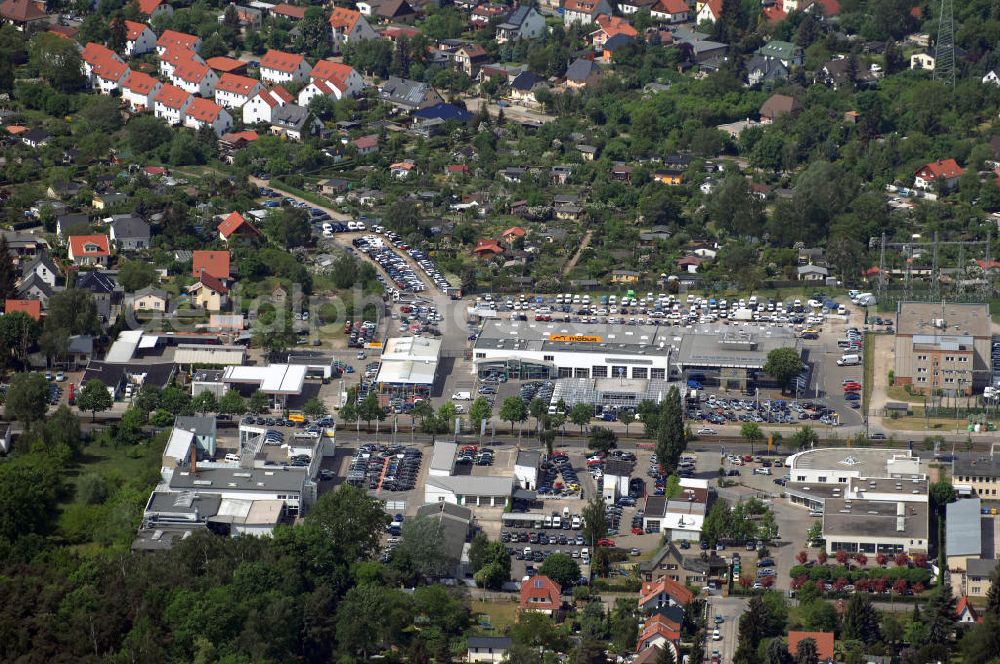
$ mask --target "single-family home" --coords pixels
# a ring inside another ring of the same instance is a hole
[[[637,652],[642,652],[648,649],[655,648],[673,647],[680,639],[680,631],[683,618],[683,610],[678,607],[663,607],[647,619],[643,625],[640,635],[637,641]]]
[[[638,603],[639,610],[653,612],[665,606],[677,606],[684,607],[692,601],[694,594],[688,588],[677,581],[665,576],[654,581],[644,582]]]
[[[412,6],[405,0],[360,0],[357,4],[357,8],[363,15],[374,18],[385,23],[409,23],[415,19],[416,13]]]
[[[162,87],[162,82],[146,73],[131,70],[121,85],[123,101],[133,113],[143,112],[153,109],[155,97]]]
[[[284,136],[290,140],[301,141],[303,136],[316,133],[322,127],[322,123],[306,108],[297,104],[289,103],[274,109],[271,119],[270,130],[273,135]]]
[[[297,6],[286,3],[281,3],[272,7],[270,11],[272,15],[282,17],[292,21],[298,21],[304,19],[306,8],[303,6]]]
[[[380,97],[385,101],[396,107],[406,111],[413,111],[440,103],[442,100],[439,94],[427,83],[391,76],[380,88]]]
[[[483,662],[498,663],[506,660],[506,654],[512,643],[511,637],[501,636],[468,636],[467,641],[467,662]]]
[[[155,34],[147,24],[133,21],[125,20],[126,34],[125,55],[128,57],[135,57],[154,51],[156,47],[157,38]]]
[[[50,256],[47,251],[40,251],[28,262],[21,269],[21,280],[24,281],[33,276],[53,288],[56,286],[60,274],[60,270]]]
[[[218,228],[220,239],[226,242],[229,242],[237,238],[245,238],[249,239],[260,238],[261,234],[259,230],[239,212],[233,211],[228,215],[219,223]]]
[[[978,612],[967,596],[961,595],[956,603],[955,614],[957,622],[963,624],[973,624],[978,623],[982,620]]]
[[[172,84],[164,84],[154,97],[154,115],[172,125],[179,125],[183,123],[187,110],[194,98],[189,92]]]
[[[825,281],[829,275],[829,271],[826,267],[809,264],[807,265],[797,267],[797,276],[798,280],[807,281]]]
[[[601,50],[609,39],[617,35],[624,35],[633,38],[637,36],[638,32],[626,19],[604,15],[599,15],[596,20],[598,27],[595,31],[591,32],[589,36],[595,51]]]
[[[622,284],[629,285],[638,283],[641,276],[639,272],[628,270],[620,269],[612,271],[611,283],[616,284]]]
[[[521,5],[509,12],[497,26],[496,41],[500,43],[525,39],[536,39],[544,34],[545,22],[541,14],[533,7],[529,5]]]
[[[81,68],[90,85],[103,94],[109,94],[120,86],[128,72],[129,68],[118,54],[101,44],[90,42],[81,50]]]
[[[389,168],[391,176],[395,179],[400,180],[408,179],[411,174],[416,172],[416,164],[411,160],[404,160],[402,161],[391,164]]]
[[[223,250],[196,250],[192,252],[192,276],[197,278],[204,273],[221,280],[228,281],[231,275],[230,252]]]
[[[114,246],[120,251],[140,251],[148,248],[150,240],[150,225],[140,217],[132,214],[113,215],[109,228],[109,237]]]
[[[721,16],[723,0],[708,0],[698,4],[695,21],[697,24],[706,23],[714,24]]]
[[[70,261],[80,266],[100,266],[107,267],[110,261],[111,254],[108,235],[75,235],[68,238],[68,257]]]
[[[269,49],[260,59],[259,71],[261,80],[270,84],[279,84],[288,82],[305,83],[308,79],[311,67],[303,55],[290,53],[273,49]]]
[[[770,40],[757,49],[755,53],[764,57],[779,60],[785,67],[790,68],[794,66],[801,66],[804,62],[804,50],[799,46],[790,42],[779,40]]]
[[[479,258],[487,260],[504,253],[504,249],[496,240],[479,240],[476,246],[473,250],[473,253]]]
[[[249,125],[260,123],[271,123],[275,109],[279,108],[294,101],[294,97],[283,87],[279,85],[267,90],[260,91],[247,103],[242,107],[243,119],[244,124]]]
[[[174,46],[159,55],[158,65],[159,73],[163,76],[169,78],[173,78],[175,68],[180,64],[192,61],[207,65],[206,61],[196,52],[178,46]]]
[[[915,174],[913,187],[924,190],[930,190],[936,186],[943,186],[946,190],[954,187],[965,170],[958,165],[954,158],[942,159],[923,165]]]
[[[787,79],[789,75],[789,69],[778,59],[755,54],[746,65],[747,77],[747,82],[750,87],[762,84],[766,82],[774,82]]]
[[[175,63],[170,77],[173,84],[194,95],[208,99],[212,99],[219,80],[218,74],[199,58],[190,58],[180,60]]]
[[[166,312],[168,303],[168,296],[165,290],[160,289],[150,286],[148,286],[135,292],[132,297],[132,311]]]
[[[705,260],[701,258],[693,255],[688,255],[682,257],[676,261],[677,268],[683,272],[691,274],[697,273],[699,267]]]
[[[373,134],[356,138],[352,142],[359,156],[364,156],[376,153],[378,151],[379,139],[378,135]]]
[[[207,126],[212,128],[217,137],[229,131],[233,125],[233,119],[227,110],[212,100],[198,97],[194,99],[185,111],[184,125],[193,129],[197,130]]]
[[[489,59],[487,52],[481,45],[473,43],[462,46],[455,50],[452,56],[452,62],[454,66],[462,71],[471,78],[475,78],[483,64],[485,64]]]
[[[4,0],[0,5],[0,17],[11,24],[20,31],[24,31],[33,25],[39,25],[49,20],[48,14],[34,0]]]
[[[6,299],[4,306],[4,314],[11,314],[17,312],[23,313],[37,321],[41,320],[42,308],[42,303],[40,300],[28,299]]]
[[[314,97],[324,95],[335,101],[348,97],[353,97],[359,94],[364,88],[364,80],[356,70],[349,65],[328,60],[320,60],[312,69],[310,76],[310,82],[300,92],[298,98],[299,105],[307,106]]]
[[[792,117],[796,117],[804,111],[803,105],[795,98],[787,95],[779,94],[774,94],[766,100],[760,109],[761,123],[766,124],[772,123],[780,117],[787,115]]]
[[[52,135],[40,127],[35,127],[19,135],[19,139],[24,145],[36,149],[48,145]]]
[[[657,0],[619,0],[616,4],[619,13],[625,16],[634,14],[643,9],[651,9]]]
[[[206,311],[220,311],[224,309],[228,302],[229,289],[223,281],[206,273],[202,273],[195,283],[186,288],[191,300],[192,305]]]
[[[29,274],[26,278],[22,279],[17,285],[17,293],[18,299],[27,299],[41,301],[43,309],[47,308],[49,300],[57,289],[44,282],[34,274]]]
[[[215,102],[224,108],[241,108],[256,95],[266,88],[260,81],[246,76],[229,73],[222,73],[215,88]]]
[[[519,611],[524,612],[536,612],[551,615],[558,613],[562,606],[561,593],[561,586],[545,575],[537,575],[521,583],[519,594]]]
[[[592,60],[581,57],[575,60],[568,66],[565,74],[567,87],[574,88],[582,88],[595,83],[602,77],[602,72],[599,66]]]
[[[206,59],[205,63],[217,73],[221,76],[227,73],[241,75],[246,75],[248,68],[248,63],[240,60],[224,56],[215,56]]]
[[[565,0],[563,8],[563,18],[565,26],[570,27],[574,22],[583,25],[590,25],[602,14],[609,16],[613,16],[613,10],[608,0]]]
[[[158,55],[163,55],[166,51],[179,48],[186,51],[197,52],[201,49],[202,41],[198,36],[167,29],[160,36],[156,43],[156,48]]]
[[[521,104],[534,105],[538,103],[535,94],[536,90],[549,88],[544,77],[529,71],[524,71],[519,74],[510,82],[508,95],[511,100]]]
[[[691,9],[685,0],[657,0],[650,8],[650,15],[653,20],[663,23],[680,23],[689,20],[691,13]]]
[[[331,12],[329,20],[331,31],[331,36],[334,52],[340,53],[344,44],[351,44],[361,41],[377,39],[378,35],[370,25],[365,17],[359,11],[340,6],[334,6]]]
[[[152,19],[154,17],[161,14],[171,15],[174,12],[172,6],[165,0],[137,0],[136,4],[140,13]]]
[[[981,82],[984,84],[991,84],[1000,87],[1000,75],[998,75],[996,70],[991,70],[981,78]]]

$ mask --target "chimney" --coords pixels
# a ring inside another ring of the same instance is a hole
[[[197,454],[197,444],[196,439],[192,438],[191,446],[190,465],[190,473],[194,476],[197,472],[197,462],[196,458]]]

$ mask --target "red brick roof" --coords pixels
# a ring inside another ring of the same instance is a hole
[[[332,27],[339,29],[346,33],[350,33],[358,22],[362,16],[360,12],[342,7],[335,7],[331,13],[329,22]]]
[[[109,238],[105,235],[79,235],[69,237],[69,243],[71,251],[75,259],[82,257],[101,257],[110,256]]]
[[[215,122],[223,109],[220,105],[209,99],[196,97],[189,106],[186,111],[186,115],[200,122],[211,124]]]
[[[834,647],[835,638],[833,632],[803,631],[789,631],[788,636],[788,651],[793,657],[797,656],[799,642],[804,639],[811,638],[816,642],[818,656],[820,661],[825,661],[835,658]]]
[[[247,232],[254,235],[260,235],[260,232],[238,212],[234,211],[227,216],[218,226],[218,230],[222,236],[228,239],[232,234],[240,230]]]
[[[114,59],[119,57],[114,51],[101,44],[93,42],[88,42],[81,52],[81,57],[84,62],[93,66],[107,59]]]
[[[509,228],[502,233],[501,237],[505,238],[510,237],[523,237],[526,235],[526,231],[521,227],[516,226]]]
[[[721,16],[722,8],[722,0],[707,0],[706,4],[707,4],[709,9],[713,16],[717,19]]]
[[[304,18],[305,12],[305,8],[292,5],[286,3],[282,3],[274,6],[271,10],[271,13],[285,16],[293,19],[300,20]]]
[[[5,0],[0,6],[0,16],[8,20],[20,23],[44,19],[48,15],[31,0]]]
[[[192,257],[192,276],[199,277],[203,272],[220,279],[228,279],[230,276],[230,251],[194,250]]]
[[[334,62],[330,60],[319,60],[311,70],[310,75],[312,79],[322,79],[337,83],[339,88],[344,88],[347,77],[354,72],[354,68],[350,65]]]
[[[123,83],[121,87],[138,94],[149,94],[159,82],[156,78],[144,73],[135,71],[131,71]]]
[[[223,73],[215,89],[226,92],[248,96],[254,89],[260,85],[259,81],[253,78],[229,73]]]
[[[618,17],[610,17],[603,14],[597,17],[596,21],[601,28],[609,37],[621,34],[633,37],[638,35],[637,30],[625,19]],[[686,5],[683,0],[679,0],[681,3]]]
[[[205,79],[212,70],[205,64],[199,62],[193,58],[178,61],[175,65],[173,75],[187,82],[194,83],[199,83]]]
[[[369,135],[360,137],[354,140],[353,143],[359,150],[369,149],[378,146],[379,139],[377,135]]]
[[[273,49],[269,49],[260,60],[260,67],[274,70],[286,73],[293,73],[304,59],[303,55],[285,52]]]
[[[548,577],[541,575],[537,575],[521,583],[520,594],[520,609],[547,611],[555,611],[561,607],[561,589],[559,585]]]
[[[147,15],[153,14],[157,8],[164,4],[163,0],[137,0],[137,4],[140,12]]]
[[[690,8],[685,0],[660,0],[650,9],[653,11],[670,14],[678,14],[690,11]]]
[[[939,178],[950,179],[961,176],[965,171],[959,166],[955,160],[950,158],[943,160],[938,160],[924,165],[916,174],[929,182]]]
[[[480,240],[473,251],[477,254],[483,254],[487,253],[500,254],[505,250],[494,240]]]
[[[75,39],[80,31],[77,27],[70,26],[48,25],[47,31],[60,37],[67,39]]]
[[[125,20],[124,22],[127,30],[127,39],[130,41],[134,41],[138,39],[144,31],[149,28],[148,24]]]
[[[571,11],[590,14],[596,9],[598,3],[594,0],[566,0],[564,6],[565,11]]]
[[[201,273],[198,280],[202,285],[219,294],[226,294],[229,292],[229,288],[219,279],[211,275],[206,271]]]
[[[197,36],[168,29],[163,32],[157,42],[158,47],[167,48],[173,46],[180,46],[192,51],[196,50],[196,45],[200,39]]]
[[[16,312],[21,312],[30,316],[36,320],[40,320],[41,316],[41,301],[37,300],[17,299],[7,299],[5,302],[4,313],[9,314]]]
[[[172,84],[164,84],[153,100],[171,109],[181,109],[191,96],[188,92]]]
[[[211,69],[222,72],[233,72],[244,69],[248,64],[240,60],[223,56],[216,56],[207,59],[206,63]]]
[[[659,593],[664,593],[672,599],[676,603],[682,605],[686,605],[694,598],[694,594],[686,587],[678,582],[666,577],[661,577],[658,581],[644,583],[640,596],[639,605],[644,606],[654,600]]]

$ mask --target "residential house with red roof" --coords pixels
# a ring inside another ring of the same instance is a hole
[[[344,45],[366,40],[378,39],[378,35],[365,18],[359,11],[339,6],[334,6],[329,19],[333,48],[335,53],[339,53]]]
[[[521,612],[537,612],[552,615],[558,612],[562,606],[561,591],[560,585],[545,575],[537,575],[521,583],[519,608]]]
[[[524,238],[526,236],[526,232],[524,228],[517,226],[509,228],[502,233],[500,237],[504,242],[509,244],[520,238]]]
[[[629,37],[636,37],[639,33],[625,18],[602,15],[597,17],[596,22],[599,28],[589,34],[590,40],[595,50],[599,50],[603,48],[608,39],[620,34]]]
[[[144,112],[153,109],[155,96],[159,92],[163,85],[161,81],[145,73],[131,70],[123,82],[121,88],[123,101],[132,112]]]
[[[68,237],[68,256],[69,260],[79,266],[100,266],[107,267],[110,262],[111,253],[108,235],[74,235]]]
[[[294,101],[294,97],[282,86],[276,86],[268,90],[262,90],[255,95],[242,107],[243,119],[244,124],[249,125],[261,123],[271,123],[274,110]]]
[[[373,134],[356,138],[352,142],[359,156],[364,156],[378,152],[379,139],[378,135]]]
[[[303,55],[290,53],[273,49],[269,49],[260,59],[260,79],[266,83],[277,84],[289,82],[306,83],[312,68]]]
[[[683,610],[677,608],[675,614],[655,613],[646,620],[640,633],[637,643],[636,652],[641,652],[652,647],[663,647],[676,644],[681,638],[681,622],[683,618]]]
[[[232,128],[233,120],[228,111],[212,100],[198,97],[193,99],[185,113],[184,125],[196,130],[206,127],[211,127],[217,136],[221,136]]]
[[[655,581],[645,582],[641,591],[638,605],[641,610],[654,611],[665,606],[686,606],[694,597],[693,592],[679,582],[665,576]]]
[[[304,20],[306,9],[305,7],[292,5],[285,3],[281,3],[272,7],[270,11],[272,15],[280,16],[293,21]]]
[[[126,36],[125,55],[128,57],[135,57],[155,50],[157,39],[155,34],[147,24],[133,21],[124,21],[126,28]]]
[[[113,90],[118,89],[128,73],[129,68],[118,54],[101,44],[90,42],[81,50],[81,66],[84,76],[88,78],[90,85],[104,94],[110,94]]]
[[[915,189],[931,190],[936,187],[943,186],[946,190],[954,187],[965,170],[959,166],[953,158],[943,160],[939,159],[924,165],[915,173],[914,184]]]
[[[204,273],[222,280],[227,281],[230,279],[231,270],[230,261],[230,252],[226,250],[196,250],[192,252],[192,276],[197,277]]]
[[[789,631],[787,639],[788,643],[788,651],[793,657],[797,657],[799,644],[803,639],[812,639],[816,644],[817,655],[820,662],[835,661],[836,657],[834,648],[835,636],[833,632],[805,631]]]
[[[658,647],[651,647],[641,651],[631,660],[631,664],[656,664],[660,653]],[[670,647],[673,654],[672,661],[677,662],[683,661],[679,649],[671,643],[665,647]]]
[[[689,20],[691,13],[690,7],[685,0],[657,0],[657,2],[651,6],[650,11],[651,19],[665,23],[679,23]]]
[[[697,11],[695,21],[698,24],[705,22],[713,24],[720,18],[722,9],[722,0],[708,0],[697,5]]]
[[[364,80],[354,68],[348,65],[328,60],[320,60],[312,69],[310,75],[310,83],[301,90],[298,97],[298,104],[306,107],[314,97],[324,95],[335,101],[348,97],[354,97],[364,89]]]
[[[8,314],[19,312],[24,313],[36,320],[41,320],[42,304],[41,300],[29,299],[6,299],[3,313]]]
[[[217,228],[218,228],[220,239],[227,242],[239,237],[248,238],[258,238],[262,236],[259,230],[239,212],[234,211],[221,220]]]
[[[172,15],[173,11],[172,6],[163,0],[137,0],[137,5],[140,13],[146,15],[151,19],[160,14]]]
[[[215,102],[226,108],[241,108],[257,94],[265,89],[264,85],[258,80],[245,76],[229,73],[223,73],[220,78],[215,88]]]
[[[205,60],[205,63],[220,75],[227,73],[242,75],[246,75],[248,66],[248,63],[240,60],[224,56],[214,56]]]
[[[172,83],[192,94],[209,99],[214,98],[214,93],[220,77],[199,58],[189,58],[175,63],[171,77]]]
[[[172,125],[182,125],[187,110],[194,98],[190,93],[172,84],[163,84],[154,97],[154,115]]]
[[[229,289],[223,281],[203,271],[198,278],[196,282],[187,288],[188,295],[190,296],[192,305],[203,310],[215,312],[222,311],[228,303]]]
[[[0,5],[0,17],[14,25],[19,30],[23,31],[32,25],[43,22],[48,20],[48,15],[41,6],[32,0],[4,0]]]
[[[968,597],[963,595],[959,599],[956,605],[955,613],[957,622],[965,624],[973,624],[982,622],[982,618],[970,601]]]
[[[479,240],[473,252],[478,258],[485,259],[490,259],[496,256],[504,253],[504,248],[495,240],[490,239],[488,240]]]
[[[613,16],[613,10],[608,0],[565,0],[563,18],[565,27],[568,27],[575,23],[582,25],[589,25],[595,22],[599,15]]]
[[[160,36],[156,44],[157,53],[160,55],[169,50],[177,48],[184,50],[195,52],[199,51],[202,44],[201,38],[194,35],[189,34],[167,29]]]
[[[200,55],[195,52],[182,47],[174,46],[159,54],[159,71],[161,75],[169,78],[173,77],[175,68],[180,64],[192,61],[203,64],[205,64],[204,60]]]
[[[489,61],[489,57],[486,51],[481,45],[473,43],[461,46],[453,53],[452,62],[455,67],[462,70],[465,74],[471,78],[475,78],[478,74],[481,67]]]

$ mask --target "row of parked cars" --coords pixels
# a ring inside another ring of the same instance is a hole
[[[566,495],[573,495],[579,493],[581,489],[578,476],[572,466],[566,453],[561,451],[556,451],[550,459],[544,461],[542,465],[542,472],[538,483],[537,494],[542,495],[551,495],[555,496]]]
[[[360,251],[366,254],[382,268],[392,281],[394,286],[401,292],[410,293],[424,292],[425,287],[423,282],[412,269],[406,261],[393,250],[386,246],[384,240],[376,235],[369,234],[353,240],[352,245]],[[382,284],[388,288],[390,284]]]
[[[422,452],[417,448],[398,445],[385,445],[365,444],[360,447],[355,454],[348,469],[347,482],[353,485],[374,490],[381,488],[388,491],[406,491],[413,490],[422,460]]]

